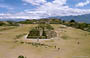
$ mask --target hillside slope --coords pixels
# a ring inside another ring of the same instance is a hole
[[[71,58],[78,57],[76,58],[85,57],[90,58],[90,33],[82,30],[69,27],[64,26],[59,24],[52,24],[52,25],[55,29],[56,33],[57,31],[58,36],[52,40],[40,42],[40,43],[44,43],[42,44],[47,45],[49,46],[45,46],[41,45],[40,47],[39,45],[37,46],[31,44],[26,42],[26,40],[24,43],[22,39],[24,39],[26,34],[27,34],[32,27],[36,26],[36,24],[28,24],[26,25],[22,25],[18,27],[13,29],[0,31],[0,58],[16,58],[20,55],[26,56],[28,58]],[[7,27],[9,27],[8,25]],[[20,41],[17,41],[18,40]]]

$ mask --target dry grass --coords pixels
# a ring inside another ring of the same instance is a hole
[[[68,28],[61,28],[59,27],[63,25],[55,24],[51,25],[55,28],[55,30],[58,34],[58,35],[55,39],[43,42],[39,42],[41,43],[38,45],[37,45],[38,47],[31,45],[33,44],[28,44],[21,41],[20,42],[15,39],[17,35],[20,38],[18,39],[23,39],[25,34],[27,34],[30,29],[35,26],[37,25],[33,24],[35,25],[29,24],[31,25],[23,25],[16,28],[15,28],[8,30],[7,30],[0,32],[0,58],[16,58],[20,55],[26,56],[28,58],[80,58],[82,55],[82,58],[90,58],[90,45],[89,47],[90,43],[90,33],[88,32],[77,29],[66,27]],[[40,44],[41,44],[48,45],[46,46],[40,46]],[[46,47],[48,46],[52,46],[53,47]],[[80,42],[80,44],[76,43],[79,42]],[[9,26],[6,27],[9,28]],[[1,26],[0,29],[2,28]]]

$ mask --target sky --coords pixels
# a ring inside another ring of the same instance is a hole
[[[71,16],[69,15],[75,16],[79,15],[90,14],[90,0],[0,0],[0,19],[37,19],[49,17],[60,16]]]

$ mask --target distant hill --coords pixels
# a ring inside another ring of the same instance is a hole
[[[23,21],[27,19],[0,19],[0,21],[14,21],[18,22],[19,21]]]
[[[90,23],[90,14],[86,14],[84,15],[72,16],[61,16],[49,17],[50,18],[56,18],[64,20],[69,21],[72,19],[73,19],[78,22],[83,22]],[[0,21],[23,21],[27,19],[25,19],[0,19]]]
[[[86,14],[84,15],[72,16],[57,16],[53,18],[58,18],[63,20],[70,21],[72,19],[76,20],[78,22],[83,22],[90,23],[90,14]]]

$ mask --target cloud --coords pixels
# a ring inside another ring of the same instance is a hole
[[[3,18],[9,19],[7,18],[12,19],[16,19],[14,18],[19,19],[37,19],[49,17],[58,16],[68,16],[73,15],[74,16],[86,14],[90,14],[90,9],[81,9],[75,8],[71,8],[67,5],[65,4],[67,4],[67,0],[55,0],[51,2],[47,2],[46,0],[38,0],[38,3],[37,1],[36,3],[37,0],[26,0],[29,1],[28,3],[35,5],[40,5],[38,7],[32,10],[30,10],[28,9],[22,12],[16,13],[4,13],[0,14],[0,18],[4,19]],[[45,2],[40,2],[43,1]],[[39,4],[42,3],[44,4]],[[23,0],[25,1],[27,1],[25,0]]]
[[[15,9],[14,8],[5,4],[0,4],[0,8],[5,8],[9,10]]]
[[[51,3],[56,4],[62,5],[66,4],[66,1],[68,0],[55,0]]]
[[[84,9],[72,8],[71,8],[67,5],[66,4],[67,0],[53,0],[55,1],[45,3],[42,5],[41,5],[32,11],[31,10],[29,11],[30,10],[24,12],[27,13],[32,14],[39,17],[43,17],[56,16],[68,16],[72,15],[75,16],[79,15],[88,14],[90,13],[90,9],[86,9],[88,10]],[[38,13],[37,14],[37,12],[38,12]]]
[[[90,4],[90,1],[88,0],[84,1],[86,2],[81,2],[77,4],[76,3],[76,7],[82,7],[87,5]]]
[[[76,15],[74,16],[79,15],[86,14],[90,13],[90,10],[89,9],[85,10],[85,9],[71,8],[69,6],[65,5],[67,1],[65,0],[55,0],[52,2],[48,2],[43,5],[42,5],[35,10],[36,11],[42,11],[47,12],[42,14],[47,14],[47,18],[49,16],[65,16]]]
[[[1,13],[0,15],[0,19],[38,19],[42,17],[38,16],[38,14],[30,13],[19,12],[21,13]]]
[[[33,5],[38,5],[46,3],[46,0],[23,0],[24,2],[29,3]]]
[[[59,8],[51,10],[50,8],[49,10],[47,9],[43,10],[39,9],[41,10],[37,9],[39,10],[28,11],[16,13],[4,13],[0,14],[0,19],[37,19],[49,17],[58,16],[68,16],[72,15],[75,16],[79,15],[86,14],[90,13],[90,10],[86,10],[76,9],[68,8],[67,6],[62,8],[61,6],[62,9],[57,9]],[[48,10],[48,11],[47,12],[47,10]]]

